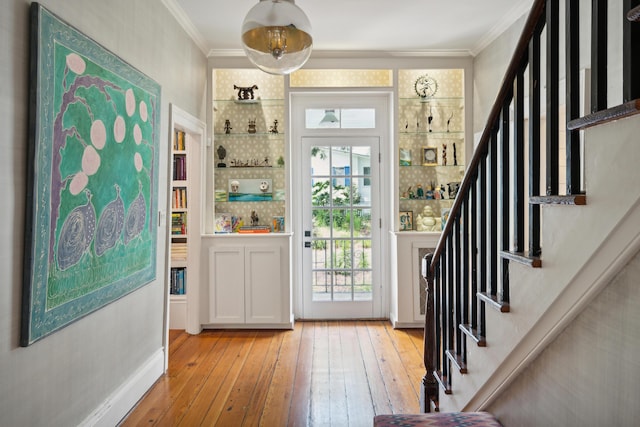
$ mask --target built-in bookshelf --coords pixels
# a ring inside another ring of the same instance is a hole
[[[188,135],[183,129],[175,128],[172,143],[172,170],[171,193],[171,205],[170,248],[171,258],[170,283],[170,294],[174,296],[178,295],[185,296],[187,289],[186,282],[188,246],[188,178]]]

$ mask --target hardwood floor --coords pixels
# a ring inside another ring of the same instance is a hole
[[[168,426],[371,426],[375,414],[419,413],[419,387],[424,371],[422,360],[422,329],[394,330],[387,321],[336,321],[332,322],[297,322],[294,331],[215,331],[207,330],[196,336],[189,335],[182,331],[170,331],[169,368],[121,424],[125,426],[151,425]]]

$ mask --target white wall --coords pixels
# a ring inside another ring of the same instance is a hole
[[[8,0],[3,2],[0,17],[0,126],[2,133],[0,140],[0,177],[4,201],[0,205],[0,395],[0,426],[68,426],[80,424],[94,413],[156,355],[161,354],[163,335],[165,256],[166,232],[160,228],[156,281],[26,348],[19,347],[24,239],[25,188],[29,76],[29,0]],[[177,23],[159,0],[43,0],[45,7],[162,85],[160,181],[160,209],[166,210],[168,135],[169,103],[174,103],[202,120],[205,116],[206,58]]]
[[[627,426],[636,425],[639,411],[637,403],[640,398],[638,383],[640,376],[640,364],[637,353],[640,342],[640,335],[636,332],[640,326],[640,289],[637,284],[640,273],[640,253],[636,255],[613,281],[535,361],[497,398],[488,410],[495,414],[504,426],[600,426],[604,425]]]

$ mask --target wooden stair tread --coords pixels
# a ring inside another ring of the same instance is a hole
[[[620,105],[575,119],[568,122],[567,126],[568,130],[580,130],[601,124],[638,114],[640,114],[640,98]]]
[[[460,324],[459,329],[466,335],[472,339],[476,343],[478,347],[486,347],[486,338],[481,335],[479,331],[468,324]]]
[[[510,307],[509,303],[501,300],[498,296],[483,292],[476,293],[476,297],[498,311],[504,313],[510,312]]]
[[[446,350],[446,355],[448,359],[452,362],[461,374],[466,374],[467,372],[467,367],[461,356],[451,350]]]
[[[542,262],[541,258],[536,256],[532,256],[527,252],[521,252],[501,251],[500,255],[503,258],[523,264],[529,266],[533,268],[538,268],[542,267]]]
[[[451,389],[448,385],[448,381],[447,377],[443,375],[440,371],[434,371],[433,374],[434,377],[438,383],[440,387],[445,393],[446,394],[452,394],[452,390]]]
[[[575,194],[573,195],[563,195],[541,196],[533,196],[529,198],[529,203],[539,205],[586,205],[586,194]]]

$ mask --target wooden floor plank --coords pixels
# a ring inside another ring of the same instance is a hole
[[[374,414],[418,413],[417,379],[422,377],[422,330],[394,330],[387,321],[352,321],[318,322],[297,322],[293,331],[233,331],[209,330],[196,335],[170,331],[168,371],[156,383],[120,425],[190,426],[312,426],[335,425],[348,427],[371,426]]]
[[[204,332],[200,338],[209,341],[209,348],[205,356],[201,360],[195,368],[194,372],[185,384],[183,390],[174,400],[161,419],[163,425],[178,425],[189,409],[192,403],[203,387],[212,371],[222,357],[227,346],[229,345],[230,339],[222,337],[221,332]]]
[[[311,393],[311,376],[314,347],[314,332],[315,330],[313,322],[300,322],[297,327],[301,327],[301,338],[294,382],[293,396],[289,412],[288,427],[306,426],[309,420]]]
[[[177,398],[183,390],[186,384],[194,373],[195,369],[201,359],[207,354],[207,350],[210,346],[209,341],[203,338],[199,339],[190,339],[190,336],[181,344],[171,356],[176,364],[170,365],[166,375],[166,381],[157,383],[157,387],[164,389],[164,393],[154,394],[154,398],[143,401],[145,406],[140,408],[134,415],[126,421],[132,425],[142,422],[149,424],[155,423],[163,417],[167,410]]]
[[[366,325],[370,322],[358,322],[357,332],[360,349],[366,369],[368,381],[375,413],[378,414],[392,414],[392,409],[389,396],[375,351],[373,342]]]
[[[311,376],[310,425],[326,426],[331,425],[331,405],[329,355],[329,334],[327,322],[317,322],[314,337],[314,349]]]
[[[241,370],[224,405],[222,412],[217,420],[217,424],[222,426],[227,425],[241,425],[249,409],[249,405],[255,392],[262,371],[267,358],[267,353],[270,347],[274,333],[267,331],[260,331],[257,335],[254,343],[251,349],[251,357],[248,357]],[[212,406],[212,410],[216,410]]]
[[[213,401],[220,392],[224,393],[220,386],[229,372],[229,370],[244,347],[252,344],[255,333],[247,331],[233,332],[225,331],[221,338],[229,341],[223,352],[218,364],[214,366],[201,389],[193,401],[189,410],[182,419],[178,425],[188,427],[200,425],[208,412]]]
[[[341,322],[340,327],[340,343],[342,351],[342,364],[345,370],[344,375],[344,380],[346,388],[348,425],[353,427],[366,426],[370,426],[375,413],[372,397],[364,360],[357,334],[355,321]]]
[[[411,381],[407,373],[404,369],[400,356],[393,345],[385,327],[386,323],[379,322],[377,323],[368,323],[367,327],[371,337],[377,358],[384,380],[388,392],[393,413],[417,413],[419,410],[419,395],[416,394],[412,386]]]
[[[328,362],[329,376],[330,425],[334,426],[348,426],[349,422],[347,406],[347,386],[345,382],[345,376],[350,367],[344,365],[343,356],[343,351],[340,332],[342,329],[342,323],[337,322],[333,322],[328,325],[329,364]]]
[[[388,335],[390,336],[406,372],[410,378],[410,382],[416,394],[419,396],[420,392],[419,386],[424,375],[424,366],[421,354],[417,352],[415,345],[409,336],[406,330],[396,330],[392,329],[391,325],[384,325]]]
[[[276,364],[285,335],[283,331],[279,331],[273,335],[260,373],[256,385],[255,391],[248,406],[246,415],[241,423],[245,426],[258,426],[262,417],[265,404],[272,382]]]
[[[237,385],[242,371],[247,365],[247,361],[255,359],[259,357],[256,352],[250,359],[251,349],[255,347],[256,342],[257,332],[254,331],[249,339],[244,340],[237,353],[222,382],[218,383],[218,391],[209,408],[201,423],[206,426],[218,425],[218,420],[229,405],[229,398]],[[225,425],[224,423],[220,423],[219,425]]]
[[[287,424],[288,412],[291,405],[293,385],[295,376],[295,370],[299,352],[301,332],[301,328],[297,327],[292,331],[286,331],[285,335],[274,370],[271,386],[265,402],[265,406],[261,420],[260,425],[268,427],[273,426],[283,426]]]

